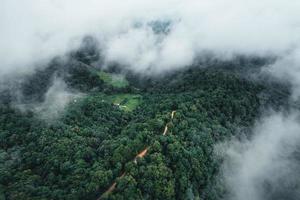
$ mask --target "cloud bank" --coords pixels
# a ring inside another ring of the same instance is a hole
[[[120,63],[137,72],[144,73],[158,73],[183,67],[192,64],[194,60],[205,52],[210,52],[220,59],[228,59],[237,54],[266,56],[271,55],[280,56],[284,58],[295,51],[298,47],[300,36],[300,2],[295,0],[287,2],[282,0],[241,1],[233,0],[214,0],[210,1],[180,0],[166,0],[162,1],[154,0],[126,0],[122,1],[112,0],[67,0],[63,1],[55,0],[45,0],[41,1],[33,0],[24,1],[12,0],[1,0],[0,21],[1,32],[0,37],[0,57],[1,61],[0,74],[29,72],[36,63],[44,62],[54,56],[63,54],[78,46],[82,37],[89,34],[97,38],[100,42],[105,63]],[[166,22],[168,31],[164,32],[155,31],[155,27]]]
[[[295,200],[300,198],[300,179],[298,175],[300,171],[300,162],[299,158],[300,154],[300,132],[299,115],[294,113],[287,116],[280,113],[273,113],[272,115],[265,117],[258,123],[254,129],[254,134],[252,140],[242,141],[232,141],[226,151],[226,159],[223,168],[223,174],[225,178],[225,183],[230,193],[226,199],[237,200],[277,200],[281,199],[288,200]]]
[[[37,106],[35,104],[34,108],[36,113],[43,119],[48,120],[46,121],[57,119],[64,111],[65,106],[67,106],[71,101],[76,102],[78,98],[82,97],[82,95],[78,93],[75,93],[71,91],[69,91],[66,85],[61,79],[57,78],[57,79],[53,81],[53,83],[45,95],[45,101],[41,103]]]

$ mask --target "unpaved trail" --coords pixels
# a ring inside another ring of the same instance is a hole
[[[109,189],[104,192],[97,200],[100,200],[104,197],[111,193],[115,188],[117,184],[115,181],[109,188]],[[122,178],[127,174],[125,172],[119,177],[117,178]]]
[[[165,128],[163,134],[164,135],[166,135],[168,131],[168,124],[169,124],[168,122],[165,126]],[[171,120],[173,120],[176,112],[175,110],[171,112]]]
[[[115,182],[114,182],[105,193],[104,193],[96,200],[100,200],[111,193],[115,188],[117,183]]]
[[[115,189],[117,184],[116,181],[115,181],[97,200],[101,200],[104,197],[110,194]],[[137,164],[137,160],[138,158],[142,158],[146,156],[144,155],[147,155],[147,153],[150,147],[149,146],[147,147],[135,156],[134,160],[132,161],[136,164]],[[168,131],[168,123],[167,123],[164,130],[163,135],[166,135]],[[175,110],[171,112],[171,121],[173,120],[176,112]],[[126,174],[126,172],[123,172],[123,174],[117,178],[121,178],[125,176]]]
[[[134,161],[137,165],[137,158],[142,158],[147,154],[149,147],[148,147],[143,150],[138,154],[137,155],[134,160]]]
[[[176,111],[174,111],[176,110],[172,111],[171,115],[171,119],[175,119],[174,118]]]
[[[168,131],[168,125],[166,125],[164,130],[163,135],[166,135]]]

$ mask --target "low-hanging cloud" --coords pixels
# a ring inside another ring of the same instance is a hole
[[[141,73],[157,73],[183,67],[192,64],[195,58],[208,51],[223,59],[229,59],[236,54],[265,56],[272,55],[279,56],[298,48],[300,36],[300,2],[293,0],[288,2],[281,0],[242,1],[230,0],[197,1],[193,0],[167,0],[163,1],[153,0],[127,0],[123,1],[109,0],[67,0],[63,1],[55,0],[38,1],[34,0],[23,1],[11,0],[1,0],[0,22],[1,31],[0,36],[1,45],[0,56],[1,61],[0,74],[31,72],[35,64],[51,58],[56,55],[60,55],[78,46],[82,37],[88,34],[95,36],[100,41],[105,63],[117,62]],[[158,33],[150,27],[153,21],[164,22],[169,21],[169,31],[165,33]]]
[[[59,118],[64,112],[65,107],[71,102],[76,102],[84,95],[80,93],[75,91],[71,91],[67,86],[65,82],[60,78],[58,77],[54,77],[49,88],[45,93],[44,96],[44,100],[39,102],[32,101],[32,100],[26,103],[25,103],[21,100],[20,100],[13,102],[13,106],[17,108],[22,111],[32,110],[39,118],[49,122],[52,122]]]
[[[229,193],[226,199],[235,200],[277,200],[281,199],[290,200],[295,200],[300,198],[300,179],[298,175],[300,171],[300,162],[299,158],[300,148],[300,130],[299,115],[294,113],[289,115],[285,115],[281,113],[273,113],[260,121],[253,130],[254,134],[252,139],[244,141],[232,141],[227,147],[225,161],[223,168],[223,175],[225,179],[225,184]]]
[[[263,72],[272,76],[279,80],[290,83],[292,87],[292,101],[297,101],[297,100],[300,96],[300,49],[297,49],[285,55],[278,59],[275,63],[270,66],[266,66],[263,68]]]
[[[79,93],[75,93],[71,91],[69,91],[65,83],[61,79],[57,78],[54,80],[52,85],[49,89],[45,95],[45,101],[38,105],[39,106],[34,105],[34,111],[43,119],[50,121],[54,119],[57,119],[63,112],[65,107],[72,101],[77,102],[77,98],[78,100],[82,95]]]

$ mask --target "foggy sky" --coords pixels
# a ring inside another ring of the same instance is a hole
[[[288,1],[280,0],[241,1],[235,0],[204,0],[200,1],[192,0],[126,0],[122,1],[112,0],[91,0],[87,1],[81,0],[45,0],[41,1],[35,0],[20,1],[16,0],[1,0],[0,15],[0,43],[1,47],[0,54],[1,63],[0,74],[28,72],[33,67],[35,63],[42,62],[56,55],[60,55],[78,46],[82,37],[88,34],[92,35],[99,39],[104,56],[105,62],[118,62],[126,65],[137,72],[146,73],[158,73],[190,65],[196,57],[208,51],[214,54],[220,59],[230,59],[234,54],[255,55],[275,55],[284,58],[297,51],[300,37],[300,2],[295,0]],[[148,24],[154,21],[171,21],[170,30],[167,34],[155,34]],[[286,66],[283,70],[289,70]]]

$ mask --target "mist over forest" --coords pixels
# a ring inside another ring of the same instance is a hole
[[[35,1],[0,0],[0,191],[0,200],[80,199],[125,199],[253,200],[300,200],[300,74],[300,13],[300,2],[277,0],[246,1],[228,0],[197,1],[193,0],[127,0],[121,1],[109,0],[53,0]]]

